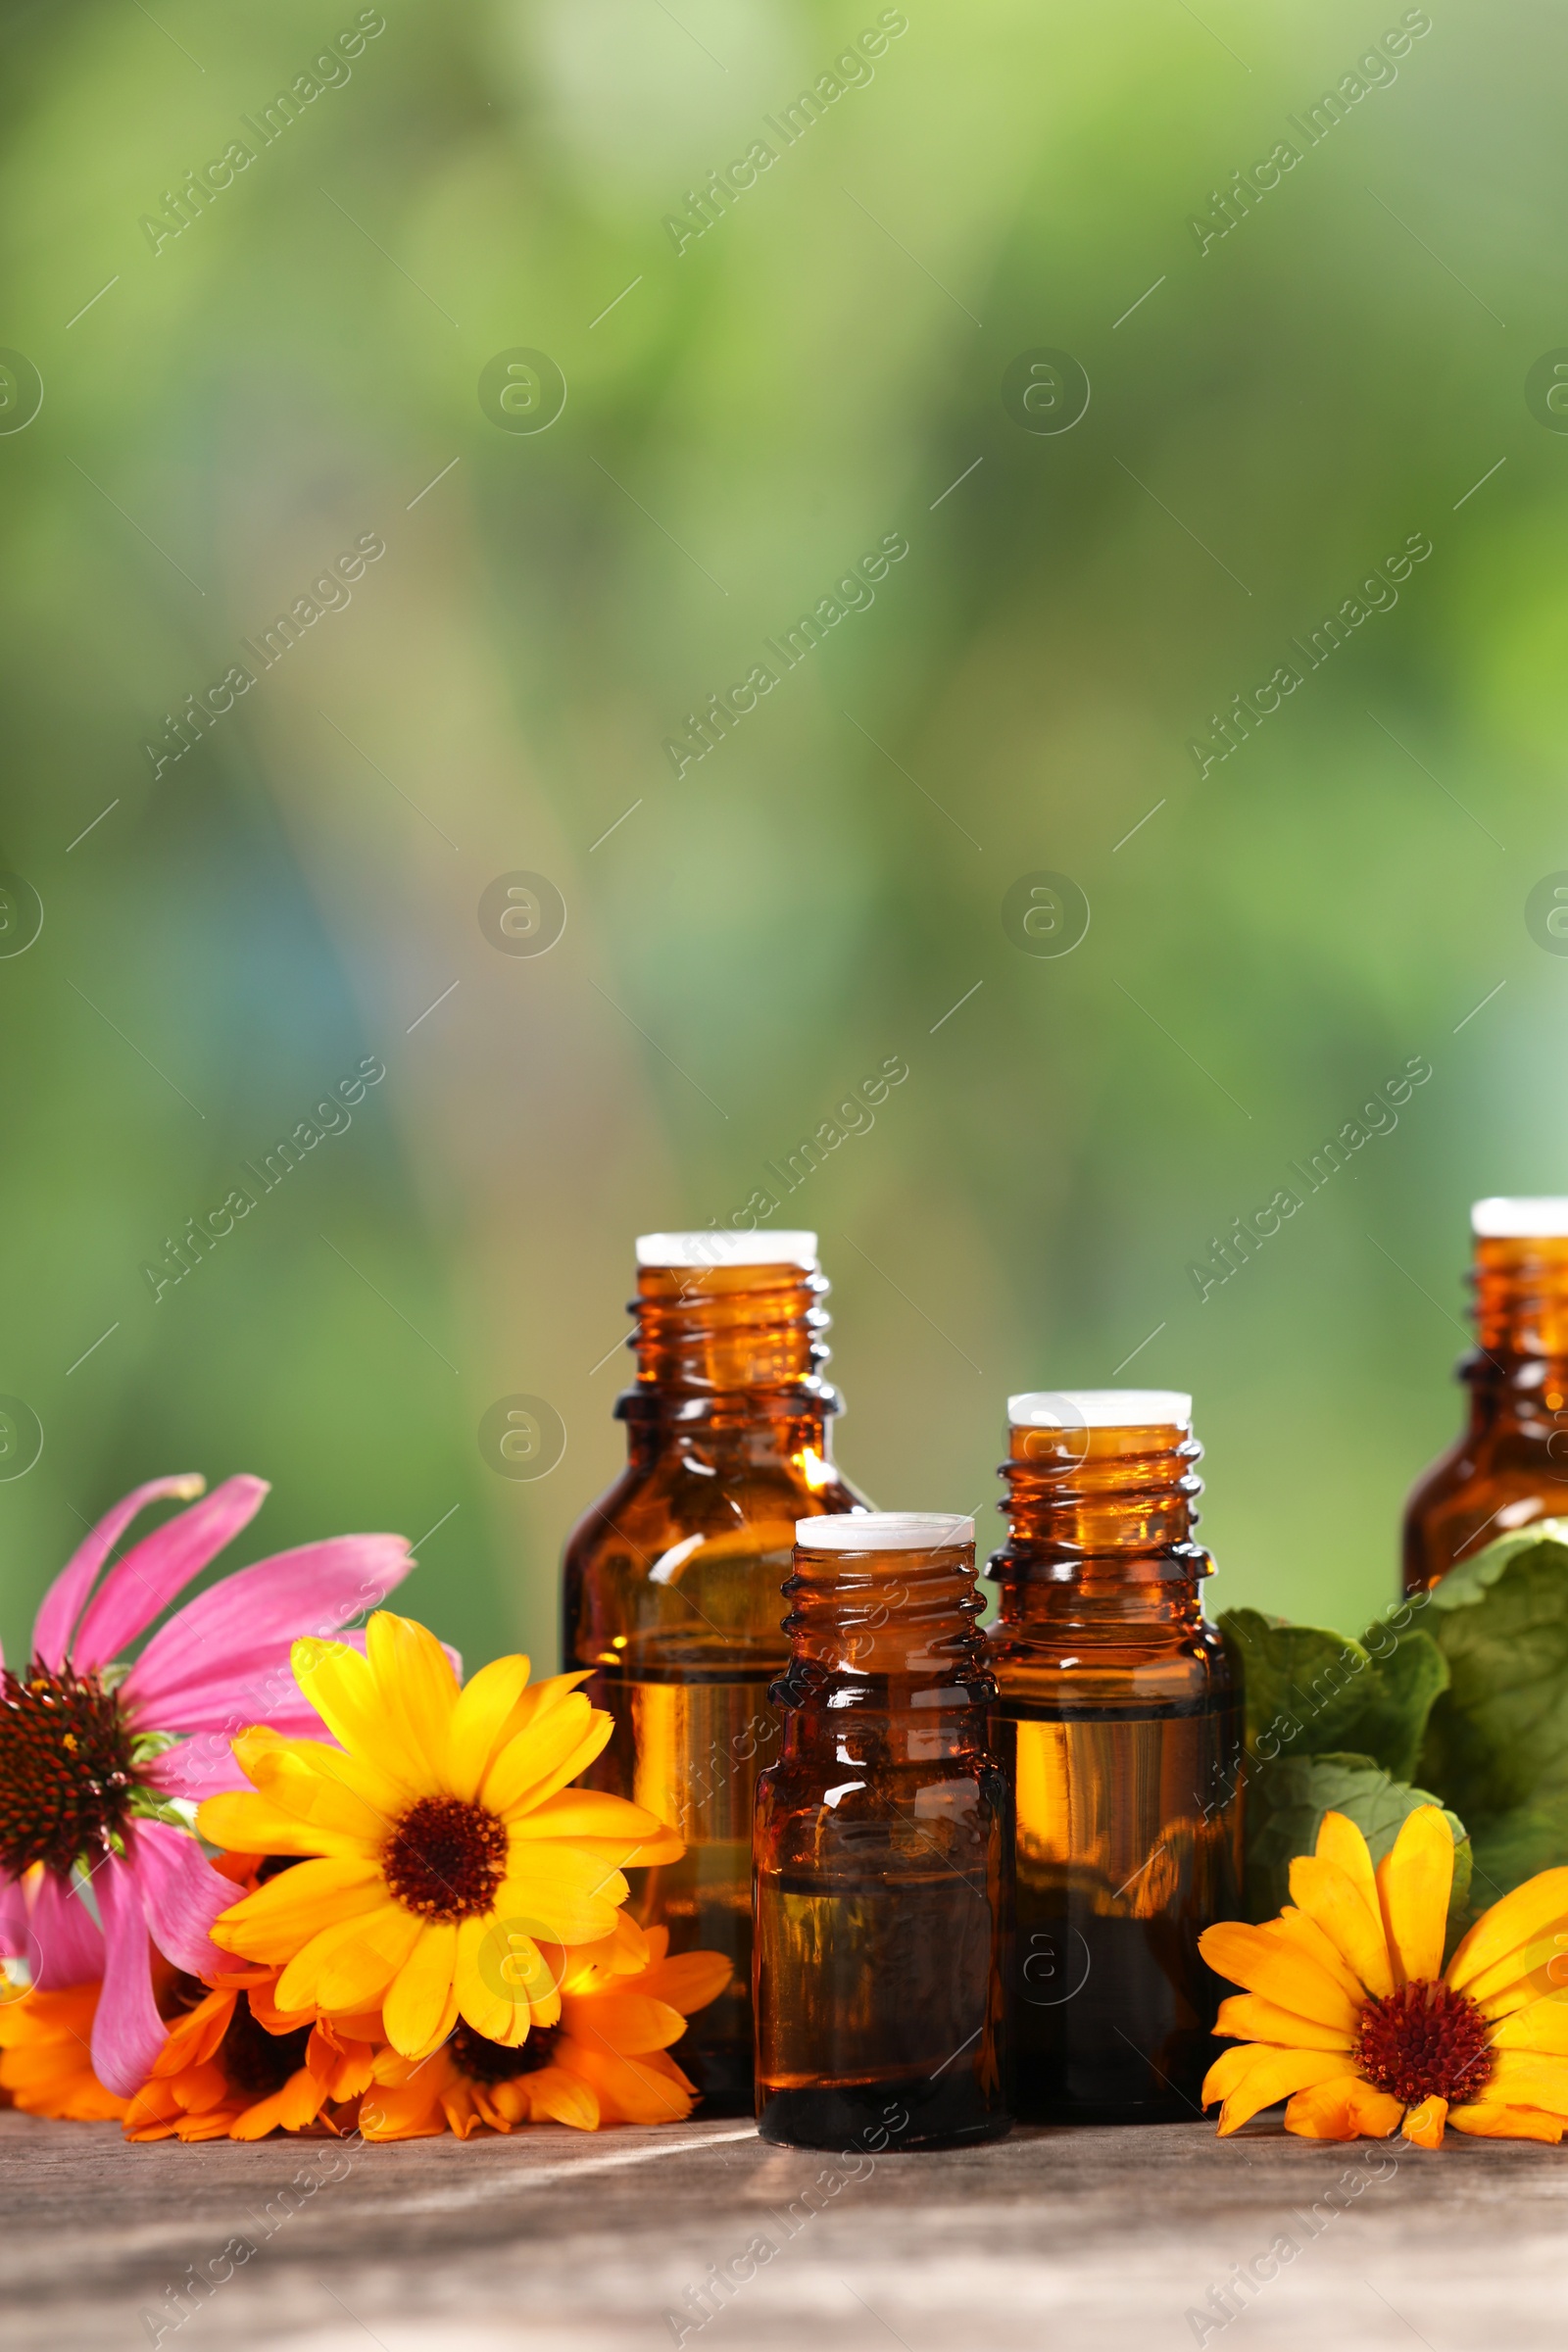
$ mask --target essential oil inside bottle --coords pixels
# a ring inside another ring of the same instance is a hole
[[[1493,1199],[1477,1201],[1472,1208],[1475,1348],[1460,1359],[1456,1373],[1470,1396],[1466,1429],[1415,1483],[1405,1506],[1403,1588],[1410,1594],[1426,1591],[1454,1565],[1507,1533],[1568,1511],[1568,1199]]]
[[[1008,1934],[1009,1819],[1005,1784],[988,1750],[995,1690],[978,1630],[972,1522],[931,1515],[873,1514],[802,1523],[789,1583],[791,1661],[773,1693],[785,1711],[783,1753],[760,1778],[756,1832],[757,2113],[761,2136],[788,2145],[893,2152],[989,2139],[1005,2132],[1004,2001]]]
[[[642,1805],[675,1827],[688,1845],[680,1863],[632,1874],[635,1916],[669,1928],[671,1951],[718,1949],[735,1963],[730,1989],[695,2018],[675,2056],[703,2092],[707,2113],[750,2113],[753,2099],[751,1838],[757,1772],[778,1752],[779,1723],[767,1690],[787,1660],[778,1594],[792,1557],[797,1521],[865,1507],[832,1463],[828,1424],[840,1401],[823,1377],[826,1293],[812,1233],[703,1234],[643,1236],[637,1244],[636,1380],[614,1406],[627,1428],[628,1464],[620,1479],[575,1527],[565,1551],[563,1655],[568,1669],[591,1669],[588,1694],[615,1718],[615,1738],[586,1779]]]
[[[1209,1923],[1241,1915],[1240,1710],[1220,1638],[1204,1620],[1200,1586],[1213,1561],[1191,1538],[1201,1449],[1191,1436],[1191,1398],[1168,1392],[1101,1391],[1018,1396],[1009,1400],[1008,1539],[989,1564],[1002,1603],[988,1640],[999,1688],[999,1750],[1014,1781],[1016,1890],[1010,2096],[1020,2120],[1105,2123],[1194,2119],[1222,1989],[1201,1959],[1197,1938]]]

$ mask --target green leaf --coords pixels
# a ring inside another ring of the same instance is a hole
[[[1432,1591],[1430,1622],[1448,1666],[1449,1686],[1433,1709],[1421,1759],[1420,1772],[1483,1831],[1487,1870],[1503,1892],[1537,1870],[1568,1861],[1568,1521],[1544,1521],[1496,1543],[1449,1572]]]
[[[1262,1760],[1348,1752],[1367,1755],[1397,1780],[1414,1772],[1431,1708],[1449,1678],[1444,1657],[1430,1634],[1417,1627],[1396,1631],[1385,1622],[1372,1627],[1359,1643],[1329,1630],[1298,1625],[1250,1609],[1225,1611],[1218,1621],[1242,1680],[1248,1753]]]
[[[1389,1774],[1365,1754],[1333,1753],[1315,1756],[1293,1756],[1250,1766],[1247,1793],[1246,1909],[1254,1923],[1276,1917],[1289,1898],[1289,1864],[1296,1856],[1312,1853],[1325,1812],[1342,1812],[1363,1832],[1375,1865],[1391,1849],[1407,1815],[1418,1807],[1443,1800]],[[1456,1847],[1449,1926],[1456,1926],[1467,1914],[1473,1856],[1463,1822],[1444,1808]]]

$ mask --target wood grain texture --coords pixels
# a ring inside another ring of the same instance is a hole
[[[585,2136],[552,2129],[462,2146],[448,2139],[351,2151],[313,2141],[126,2147],[113,2126],[49,2125],[0,2114],[0,2346],[67,2352],[154,2343],[187,2352],[368,2352],[651,2351],[677,2341],[668,2313],[681,2312],[687,2352],[1142,2352],[1200,2340],[1188,2314],[1283,2235],[1299,2250],[1204,2339],[1234,2352],[1405,2352],[1559,2351],[1568,2251],[1568,2152],[1450,2138],[1442,2152],[1326,2146],[1289,2139],[1269,2121],[1223,2144],[1208,2126],[1020,2132],[1004,2142],[956,2154],[840,2160],[768,2148],[734,2122]],[[760,2238],[776,2250],[701,2317],[685,2298]],[[217,2265],[236,2239],[255,2249],[178,2324],[169,2290]]]

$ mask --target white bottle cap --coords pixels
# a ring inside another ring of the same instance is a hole
[[[1480,1238],[1549,1238],[1568,1237],[1568,1198],[1512,1198],[1494,1197],[1476,1201],[1471,1208],[1472,1233]]]
[[[818,1266],[817,1234],[807,1231],[772,1231],[764,1228],[754,1233],[713,1230],[649,1234],[636,1238],[636,1259],[639,1267],[711,1269],[716,1267],[790,1264],[814,1270]]]
[[[1190,1430],[1192,1423],[1192,1396],[1185,1393],[1138,1390],[1090,1390],[1066,1392],[1035,1392],[1008,1397],[1008,1417],[1010,1426],[1074,1429],[1173,1427]]]
[[[975,1543],[975,1525],[972,1516],[930,1513],[857,1512],[819,1516],[796,1522],[796,1543],[800,1548],[827,1551],[932,1549]]]

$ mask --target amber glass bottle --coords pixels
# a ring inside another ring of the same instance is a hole
[[[1015,1788],[1016,1915],[1010,2089],[1015,2114],[1027,2120],[1103,2122],[1192,2120],[1214,2046],[1209,2037],[1222,1989],[1200,1957],[1198,1936],[1212,1921],[1240,1916],[1241,1713],[1223,1646],[1203,1615],[1201,1588],[1213,1561],[1191,1538],[1200,1485],[1189,1396],[1162,1392],[1102,1391],[1015,1396],[1009,1400],[1008,1539],[989,1566],[1002,1597],[988,1640],[999,1688],[999,1750]]]
[[[930,1515],[872,1514],[802,1523],[789,1583],[791,1660],[773,1694],[786,1711],[782,1756],[760,1776],[755,1836],[757,2110],[761,2136],[787,2145],[899,2150],[987,2139],[1005,2132],[1004,2009],[1009,1905],[1010,1824],[1005,1783],[989,1751],[996,1690],[978,1629],[972,1520]]]
[[[753,2090],[751,1985],[751,1830],[757,1772],[777,1752],[779,1728],[767,1689],[787,1660],[778,1592],[789,1568],[798,1519],[866,1507],[832,1463],[828,1425],[840,1402],[822,1376],[828,1323],[813,1233],[708,1234],[644,1236],[637,1244],[636,1380],[614,1407],[627,1426],[628,1463],[621,1477],[573,1529],[565,1550],[563,1652],[567,1669],[591,1669],[590,1696],[615,1718],[615,1736],[588,1779],[671,1822],[688,1843],[682,1862],[634,1874],[633,1907],[642,1922],[669,1928],[671,1950],[718,1949],[735,1962],[730,1989],[695,2019],[677,2053],[711,2113],[751,2113]]]
[[[1468,1427],[1414,1485],[1405,1506],[1402,1582],[1407,1594],[1425,1591],[1460,1559],[1503,1535],[1544,1517],[1568,1513],[1568,1199],[1488,1199],[1472,1207],[1474,1253],[1471,1275],[1477,1346],[1460,1359],[1456,1374],[1469,1390]]]

